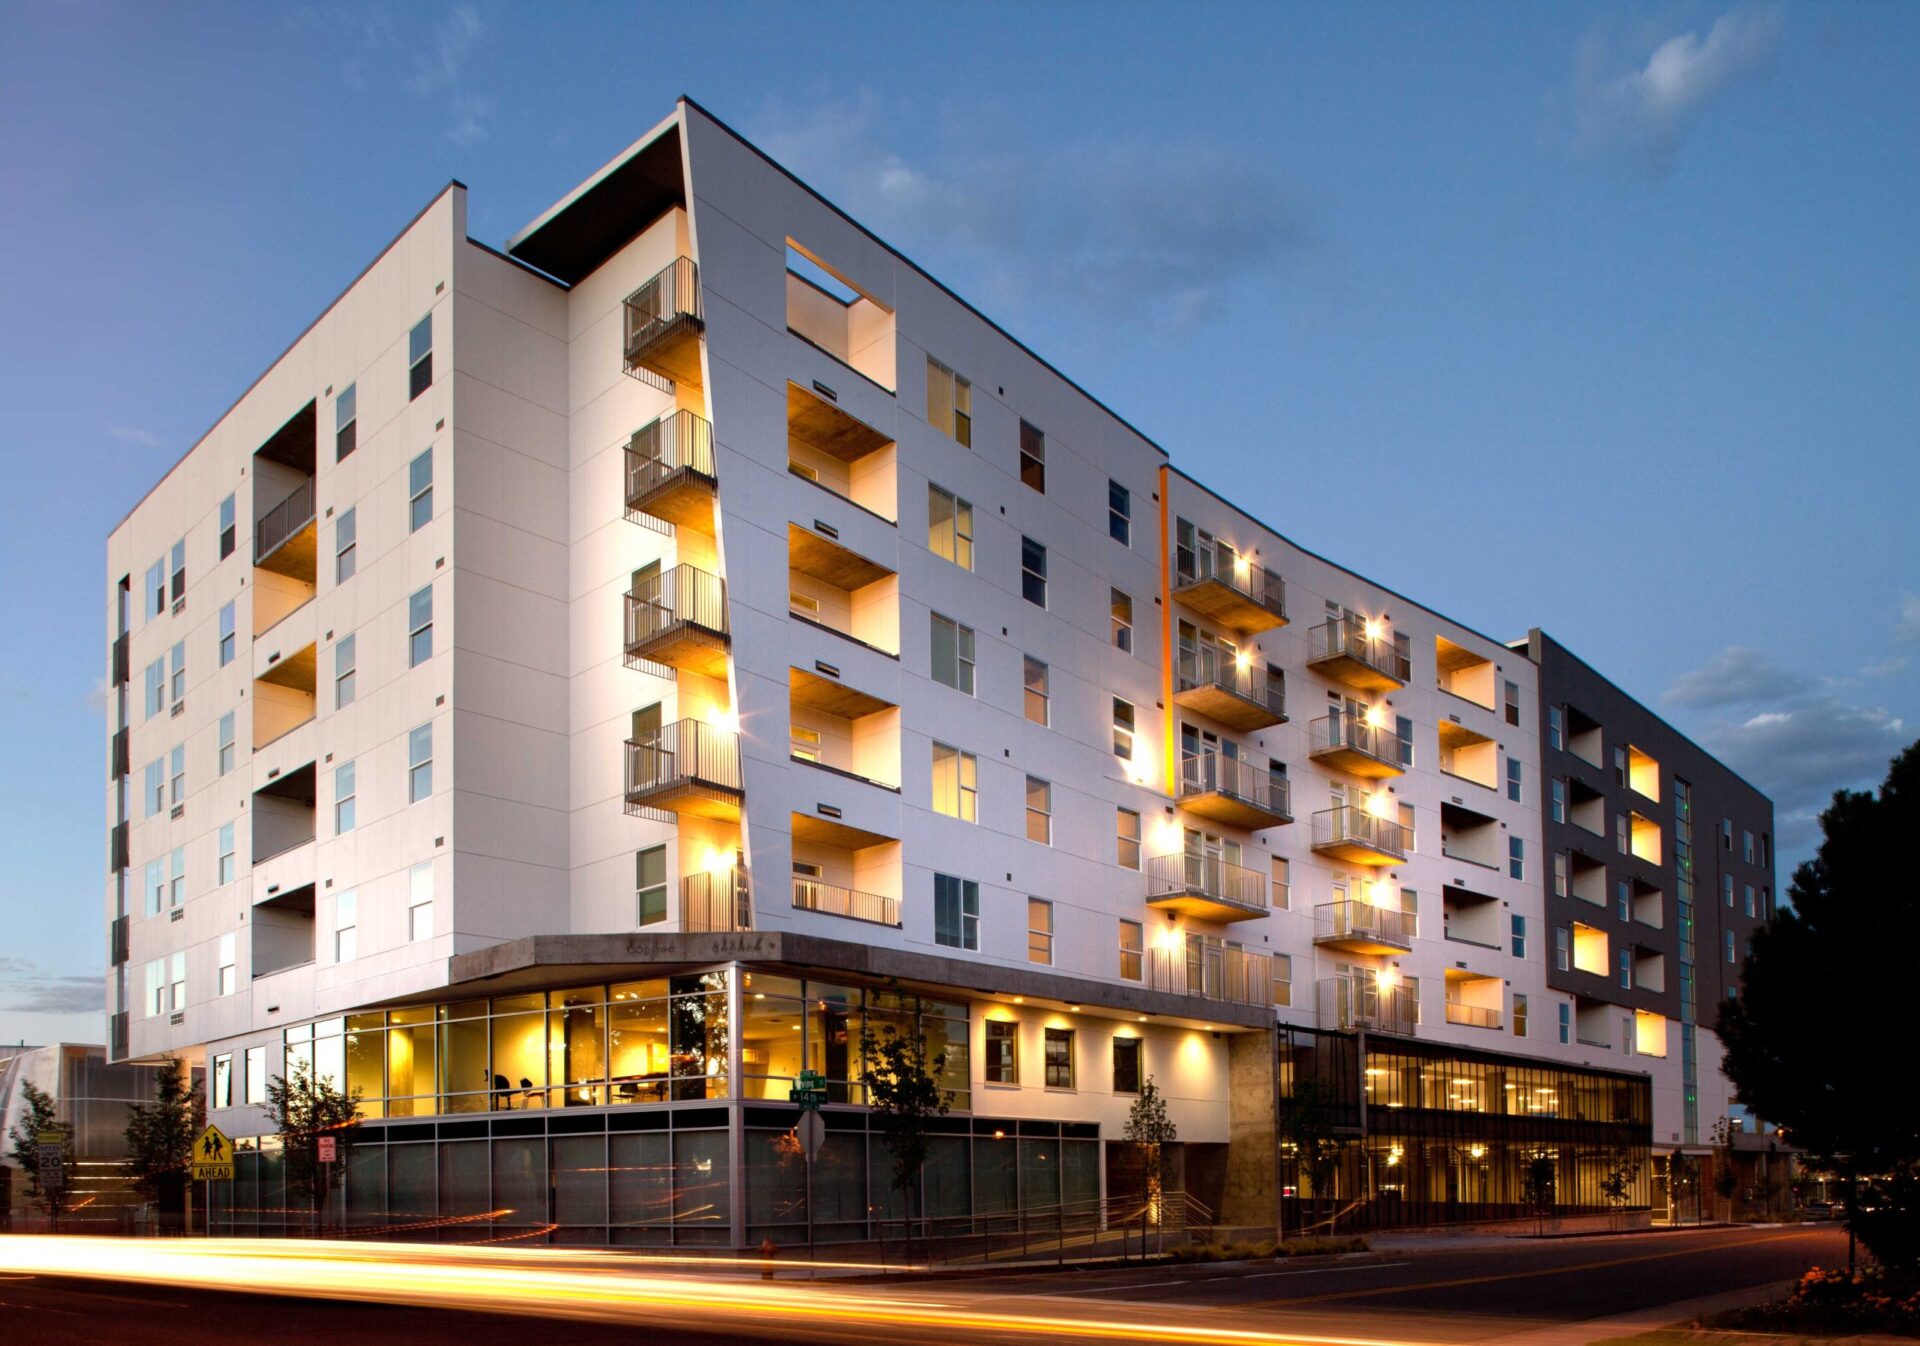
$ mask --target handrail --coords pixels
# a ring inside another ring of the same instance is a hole
[[[1355,660],[1402,683],[1410,682],[1410,659],[1395,648],[1388,633],[1373,638],[1367,634],[1366,623],[1359,618],[1329,617],[1313,629],[1309,663],[1344,656]]]
[[[900,898],[865,892],[796,874],[793,878],[793,905],[796,909],[807,910],[897,927],[900,923]]]
[[[631,293],[624,302],[625,327],[623,348],[629,361],[635,360],[636,351],[682,320],[704,321],[697,264],[691,259],[681,255]]]
[[[680,625],[693,625],[725,636],[729,630],[724,580],[694,566],[682,564],[642,580],[625,598],[625,646],[629,651]]]
[[[1216,542],[1213,549],[1176,553],[1176,590],[1208,582],[1217,583],[1281,618],[1285,617],[1284,581],[1277,573],[1254,565],[1245,557]]]
[[[663,726],[651,736],[627,742],[627,794],[631,797],[682,784],[703,786],[736,792],[742,789],[737,735],[691,717]]]
[[[1446,1004],[1446,1021],[1451,1024],[1496,1029],[1502,1026],[1502,1012],[1497,1009],[1466,1004],[1449,1000]]]
[[[629,508],[635,508],[640,500],[678,473],[684,472],[717,481],[710,423],[691,411],[680,410],[654,420],[632,433],[625,451],[626,501]]]
[[[685,876],[681,884],[681,929],[688,933],[721,933],[752,930],[753,926],[748,871],[737,866],[718,871],[705,871]]]
[[[1193,996],[1221,1002],[1269,1007],[1273,1002],[1272,960],[1270,955],[1217,945],[1210,947],[1154,947],[1145,961],[1143,983],[1150,989],[1171,994]]]
[[[1321,846],[1351,842],[1403,858],[1407,852],[1406,828],[1394,819],[1378,817],[1355,805],[1340,805],[1314,814],[1313,846]]]
[[[1355,751],[1396,767],[1402,764],[1405,740],[1395,731],[1369,724],[1363,719],[1345,711],[1331,711],[1311,723],[1310,755],[1346,750]]]
[[[1320,1027],[1343,1029],[1362,1027],[1409,1035],[1418,1024],[1418,1005],[1404,984],[1395,984],[1382,987],[1373,975],[1364,972],[1356,976],[1324,978],[1319,981],[1316,992],[1316,1009]]]
[[[270,555],[315,518],[315,484],[312,478],[308,478],[256,520],[255,533],[255,553],[256,563]]]
[[[1175,852],[1147,857],[1146,867],[1148,900],[1191,893],[1261,911],[1268,908],[1267,877],[1259,872],[1215,857]]]
[[[1368,937],[1400,944],[1410,944],[1415,936],[1417,918],[1413,914],[1348,898],[1316,905],[1316,938]]]
[[[1196,650],[1182,651],[1177,660],[1176,693],[1204,686],[1214,686],[1264,707],[1284,719],[1284,682],[1268,672],[1264,665],[1245,664],[1215,647],[1207,646]]]
[[[1198,794],[1220,793],[1280,816],[1291,817],[1289,781],[1253,763],[1209,752],[1184,757],[1181,762],[1179,797],[1184,798]]]

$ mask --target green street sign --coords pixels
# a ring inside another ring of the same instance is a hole
[[[802,1070],[789,1090],[789,1100],[805,1111],[815,1111],[826,1103],[826,1082],[824,1076],[813,1070]]]

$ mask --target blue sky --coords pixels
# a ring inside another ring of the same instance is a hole
[[[102,734],[105,532],[449,177],[469,183],[472,233],[495,246],[690,94],[971,300],[1215,484],[1296,539],[1493,635],[1543,625],[1775,794],[1785,863],[1805,855],[1816,810],[1833,787],[1871,783],[1920,722],[1920,339],[1920,6],[1656,5],[569,5],[53,6],[0,1],[0,358],[4,373],[0,562],[11,636],[0,649],[0,796],[11,862],[0,875],[0,1039],[100,1038]]]

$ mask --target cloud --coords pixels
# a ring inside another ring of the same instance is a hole
[[[146,430],[133,427],[111,427],[105,432],[111,438],[145,448],[156,449],[163,447],[164,441],[158,436]]]
[[[1701,709],[1717,709],[1774,700],[1807,692],[1816,685],[1813,679],[1780,667],[1766,653],[1746,647],[1730,646],[1700,668],[1681,676],[1662,696],[1663,705]]]
[[[1908,594],[1902,596],[1899,622],[1896,629],[1900,638],[1907,640],[1920,640],[1920,596]]]
[[[892,126],[932,119],[905,117],[867,92],[853,102],[770,111],[756,123],[756,139],[768,153],[910,255],[961,256],[983,275],[990,303],[1017,309],[1064,302],[1100,318],[1127,321],[1133,331],[1185,332],[1247,280],[1318,238],[1310,213],[1270,166],[1223,145],[1171,138],[1043,146],[1021,145],[1013,128],[995,128],[969,116],[961,130],[932,132],[933,145],[918,159],[908,159],[891,141]]]
[[[1862,676],[1872,678],[1891,676],[1905,670],[1910,665],[1910,659],[1906,656],[1894,656],[1868,664],[1862,670]]]
[[[104,1001],[103,980],[98,976],[44,974],[28,960],[16,958],[0,958],[0,1012],[61,1014],[99,1011]]]
[[[485,27],[478,9],[471,4],[462,3],[455,5],[435,28],[421,55],[415,72],[408,82],[409,89],[416,94],[424,95],[456,87]]]
[[[489,106],[485,99],[473,95],[461,95],[454,99],[455,124],[447,131],[448,138],[463,148],[471,147],[485,139],[488,133],[485,121]]]
[[[1608,56],[1598,41],[1588,41],[1583,52],[1577,90],[1577,143],[1582,150],[1612,154],[1657,175],[1670,171],[1685,140],[1712,103],[1733,88],[1759,80],[1770,71],[1779,48],[1782,21],[1777,9],[1732,9],[1715,20],[1704,38],[1692,30],[1670,36],[1656,45],[1641,65],[1607,74]]]

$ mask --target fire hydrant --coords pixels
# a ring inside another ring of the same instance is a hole
[[[774,1275],[774,1260],[777,1256],[778,1246],[771,1237],[766,1237],[758,1248],[763,1259],[761,1274],[762,1279],[766,1281],[772,1280]]]

